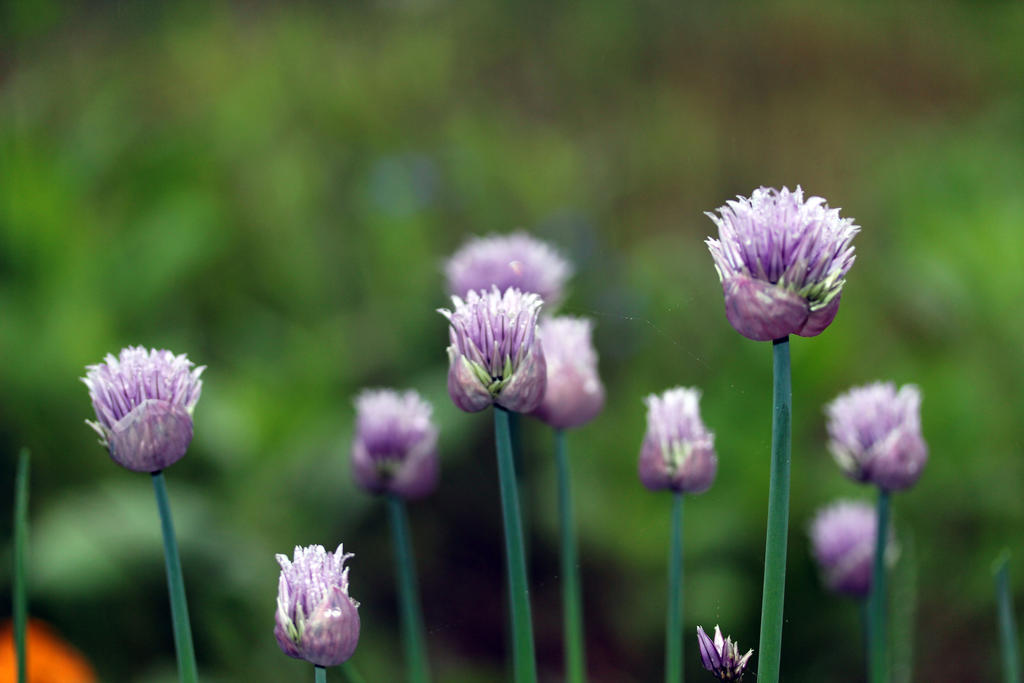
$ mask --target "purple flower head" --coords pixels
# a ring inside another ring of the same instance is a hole
[[[714,435],[706,429],[699,415],[699,389],[678,387],[665,391],[661,396],[651,395],[644,400],[647,405],[647,429],[643,442],[639,460],[638,471],[641,482],[652,491],[667,489],[687,493],[701,493],[711,486],[717,470],[717,458],[713,447]]]
[[[449,294],[466,298],[471,291],[489,290],[494,285],[501,293],[510,288],[537,294],[551,308],[562,300],[565,284],[572,270],[567,261],[551,246],[523,232],[504,235],[495,234],[470,239],[447,262],[445,269]]]
[[[437,429],[432,420],[432,407],[414,391],[399,392],[385,389],[363,391],[356,399],[356,432],[352,447],[352,466],[356,482],[367,491],[378,494],[387,493],[410,499],[419,498],[429,494],[436,488],[438,478]]]
[[[594,418],[603,408],[605,396],[604,389],[597,371],[597,354],[592,343],[592,322],[587,319],[563,316],[542,319],[539,325],[539,333],[544,345],[544,352],[547,369],[547,385],[542,402],[533,413],[538,418],[556,428],[563,429],[579,426]]]
[[[710,638],[700,625],[697,629],[698,643],[703,666],[719,680],[724,681],[740,681],[753,652],[752,648],[740,657],[738,643],[733,642],[730,638],[723,638],[720,628],[716,624],[714,638]]]
[[[465,300],[453,295],[454,311],[439,309],[440,313],[448,319],[450,332],[448,389],[453,402],[463,411],[476,412],[495,404],[510,411],[528,413],[540,404],[546,388],[546,363],[537,329],[537,320],[542,303],[539,295],[512,288],[501,292],[493,285],[490,290],[469,292]]]
[[[805,199],[799,185],[795,192],[762,187],[754,191],[750,198],[739,197],[718,209],[719,215],[706,212],[718,227],[719,239],[707,238],[707,243],[723,286],[727,317],[735,329],[746,337],[759,341],[777,339],[792,334],[810,337],[820,334],[835,318],[846,275],[854,260],[852,239],[859,229],[850,218],[839,218],[839,209],[830,209],[821,196]]]
[[[97,421],[86,421],[100,436],[100,443],[107,448],[114,461],[130,470],[153,473],[164,469],[183,457],[193,436],[192,412],[200,396],[202,384],[200,376],[206,366],[195,368],[184,354],[176,356],[167,350],[148,350],[139,346],[122,349],[118,357],[108,354],[103,363],[87,366],[87,374],[82,380],[88,388]]]
[[[351,657],[357,646],[360,631],[359,604],[348,595],[348,570],[343,564],[354,555],[344,553],[341,544],[334,553],[326,552],[321,545],[313,545],[306,548],[295,547],[292,561],[284,554],[275,555],[281,568],[274,634],[284,654],[324,667],[339,665]]]
[[[813,553],[821,569],[824,581],[831,590],[854,597],[863,598],[870,593],[872,568],[877,532],[877,516],[874,507],[868,503],[851,501],[839,501],[819,510],[812,523],[809,532]]]
[[[921,394],[915,385],[906,385],[897,390],[893,382],[877,383],[855,388],[838,397],[826,406],[829,447],[837,462],[847,475],[858,481],[873,483],[886,490],[901,490],[913,485],[920,476],[929,454],[921,433],[920,416]]]

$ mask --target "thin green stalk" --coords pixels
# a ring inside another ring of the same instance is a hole
[[[1003,679],[1005,683],[1021,683],[1021,671],[1018,647],[1018,634],[1014,614],[1008,573],[1009,551],[1005,550],[996,561],[994,567],[996,593],[1003,672]]]
[[[14,636],[17,665],[17,683],[27,683],[26,633],[28,613],[27,602],[28,586],[27,582],[26,561],[28,538],[28,512],[30,455],[28,449],[22,449],[19,455],[16,473],[14,507],[14,558],[13,610]]]
[[[511,448],[509,425],[509,412],[495,405],[494,414],[496,445],[507,560],[509,595],[513,638],[514,664],[514,680],[518,683],[536,683],[537,679],[528,585],[514,463]]]
[[[514,412],[508,412],[510,439],[512,454],[516,475],[517,492],[519,497],[520,515],[520,524],[524,530],[530,528],[530,490],[524,475],[525,469],[522,429],[523,418],[521,414]],[[524,533],[523,543],[524,557],[529,557],[530,551],[530,537],[528,533]]]
[[[771,463],[764,577],[757,680],[761,683],[778,683],[780,670],[788,529],[790,476],[791,424],[792,399],[789,342],[788,337],[773,340],[773,406]]]
[[[683,603],[682,596],[683,551],[682,538],[683,506],[683,494],[677,491],[674,495],[672,511],[672,527],[669,560],[669,575],[668,604],[666,634],[666,683],[681,683],[684,679],[684,670],[682,666],[682,655],[683,645],[682,622]]]
[[[885,556],[885,550],[888,538],[890,499],[889,491],[880,488],[877,505],[877,524],[876,539],[869,607],[869,645],[870,679],[871,683],[886,683],[888,666],[886,623],[887,602]]]
[[[315,669],[315,683],[326,683],[326,668],[315,664],[314,671]]]
[[[915,538],[910,527],[905,525],[897,530],[900,543],[899,561],[890,569],[889,592],[889,683],[909,683],[913,681],[915,618],[918,586]]]
[[[163,472],[159,471],[152,474],[153,484],[160,516],[163,537],[165,561],[171,608],[173,631],[178,663],[179,677],[182,683],[197,683],[198,676],[179,555],[172,520]]]
[[[349,683],[365,683],[365,680],[354,666],[349,662],[344,662],[341,666],[342,671]]]
[[[867,672],[867,678],[870,678],[870,616],[869,599],[866,598],[858,600],[858,605],[861,625],[862,645],[862,652],[864,659],[864,665]]]
[[[567,448],[565,430],[555,429],[555,446],[558,477],[558,500],[560,525],[562,589],[565,669],[567,683],[583,683],[587,680],[585,661],[585,645],[583,627],[581,588]]]
[[[522,456],[523,458],[522,439],[522,417],[519,413],[507,411],[509,426],[510,443],[512,448],[513,460],[516,467],[517,479],[522,476],[523,467]]]
[[[412,683],[428,683],[430,679],[425,643],[424,627],[407,515],[404,501],[397,496],[389,495],[387,499],[392,536],[394,544],[398,591],[401,610],[401,625],[406,662],[409,678]]]

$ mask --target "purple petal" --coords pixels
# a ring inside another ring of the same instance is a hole
[[[737,274],[723,281],[723,286],[727,318],[732,326],[742,335],[756,341],[766,341],[782,338],[801,331],[809,318],[809,307],[805,299],[789,289]]]
[[[111,458],[124,467],[133,471],[154,473],[162,470],[181,459],[185,454],[193,436],[193,425],[191,416],[179,405],[156,399],[147,399],[136,407],[106,432]]]
[[[823,308],[811,312],[803,326],[795,333],[801,336],[808,337],[816,336],[825,330],[833,321],[838,311],[841,295],[837,294],[833,300]]]
[[[698,642],[703,665],[705,669],[715,672],[721,667],[721,659],[719,654],[711,640],[701,626],[697,627]]]

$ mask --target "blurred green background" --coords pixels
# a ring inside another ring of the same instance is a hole
[[[856,605],[824,592],[809,554],[805,529],[815,509],[837,497],[869,497],[871,492],[844,479],[826,452],[822,404],[852,385],[879,379],[919,383],[931,460],[919,485],[893,502],[903,551],[895,585],[898,679],[956,681],[993,679],[998,671],[990,562],[1006,544],[1017,552],[1011,579],[1024,602],[1021,388],[1024,377],[1024,89],[1024,5],[1017,3],[710,2],[488,3],[411,0],[333,4],[60,3],[4,3],[0,39],[0,487],[10,492],[17,448],[32,448],[32,612],[50,621],[92,660],[104,681],[175,681],[173,648],[155,505],[148,478],[115,467],[82,421],[91,416],[83,367],[128,344],[166,347],[208,366],[191,453],[168,472],[201,670],[206,681],[308,680],[310,667],[281,655],[271,633],[280,552],[315,542],[353,551],[351,594],[362,602],[362,638],[354,660],[370,682],[402,680],[389,536],[382,503],[353,488],[348,462],[355,394],[364,386],[415,387],[432,400],[442,431],[442,483],[436,495],[411,508],[433,667],[441,682],[505,680],[504,565],[490,419],[457,411],[445,393],[442,261],[470,235],[525,229],[557,245],[577,267],[564,312],[592,316],[609,400],[603,416],[569,436],[581,538],[590,666],[593,682],[650,682],[661,678],[670,496],[647,493],[634,474],[644,423],[643,396],[679,383],[703,388],[703,417],[717,435],[720,471],[712,490],[686,503],[686,663],[690,680],[705,680],[692,631],[719,623],[745,646],[757,646],[770,430],[770,349],[738,336],[725,320],[719,283],[703,240],[715,228],[702,213],[760,185],[796,186],[825,197],[863,227],[838,318],[820,338],[793,340],[794,428],[792,518],[783,666],[785,681],[862,681],[862,651]],[[544,681],[561,680],[561,649],[554,474],[549,430],[525,422],[528,530],[538,652]],[[0,600],[9,605],[9,523],[3,523]]]

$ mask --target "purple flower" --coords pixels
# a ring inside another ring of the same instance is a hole
[[[759,341],[783,338],[792,333],[808,337],[820,334],[835,318],[846,275],[854,260],[852,239],[859,229],[850,218],[839,218],[839,209],[830,209],[822,197],[803,198],[803,190],[798,186],[795,192],[762,187],[754,191],[750,198],[740,197],[717,209],[720,215],[706,212],[718,227],[719,239],[706,239],[723,286],[727,317],[735,329],[746,337]]]
[[[544,352],[547,369],[547,387],[542,401],[533,414],[553,427],[564,429],[579,426],[594,418],[603,408],[605,395],[603,386],[597,372],[597,355],[591,340],[592,323],[589,319],[566,317],[543,318],[539,325],[539,334],[544,343]]]
[[[485,237],[470,239],[450,258],[445,267],[449,294],[465,298],[472,291],[488,290],[495,285],[501,293],[510,288],[537,294],[551,308],[561,301],[565,284],[571,273],[571,268],[567,261],[547,243],[538,240],[523,231],[506,235],[491,234]]]
[[[356,399],[356,432],[352,447],[352,463],[355,479],[360,486],[371,493],[387,493],[409,499],[422,497],[432,492],[436,487],[438,478],[437,429],[432,420],[432,407],[414,391],[399,392],[385,389],[363,391]]]
[[[281,567],[274,634],[284,654],[324,667],[339,665],[351,657],[357,646],[360,631],[359,604],[348,595],[348,569],[344,567],[345,561],[354,555],[344,553],[341,544],[334,553],[327,552],[321,545],[313,545],[306,548],[295,547],[293,561],[283,554],[275,555]]]
[[[826,406],[827,428],[830,439],[829,446],[837,462],[847,475],[858,481],[873,483],[886,490],[906,489],[917,481],[927,460],[927,447],[921,434],[920,415],[921,394],[915,385],[906,385],[897,390],[893,382],[877,383],[855,388],[840,396]]]
[[[122,349],[118,357],[108,354],[103,363],[87,366],[87,374],[82,380],[88,388],[97,421],[86,421],[100,436],[100,443],[107,448],[113,460],[124,467],[134,471],[155,473],[166,468],[183,457],[193,436],[192,412],[200,396],[202,383],[199,378],[205,366],[195,368],[185,355],[176,356],[167,350],[148,350],[140,346]]]
[[[700,418],[698,405],[700,394],[698,389],[677,387],[666,391],[661,396],[651,395],[644,400],[647,406],[647,429],[640,454],[638,471],[641,482],[652,491],[666,489],[686,493],[701,493],[711,486],[717,470],[717,458],[713,447],[714,435],[707,430]]]
[[[448,391],[453,401],[460,409],[469,412],[480,411],[494,404],[511,411],[527,413],[535,409],[542,400],[546,386],[546,363],[540,340],[537,334],[537,321],[542,302],[538,295],[511,288],[502,293],[494,286],[488,291],[470,291],[465,300],[453,295],[454,311],[438,309],[450,324]]]
[[[863,598],[870,593],[872,568],[877,532],[877,515],[873,506],[864,502],[838,501],[818,511],[809,530],[813,553],[821,569],[824,581],[831,590],[854,597]]]
[[[713,641],[699,625],[697,628],[697,636],[703,666],[718,679],[724,681],[740,681],[743,675],[748,662],[753,653],[752,648],[740,657],[738,643],[734,643],[730,638],[724,638],[717,624]]]

